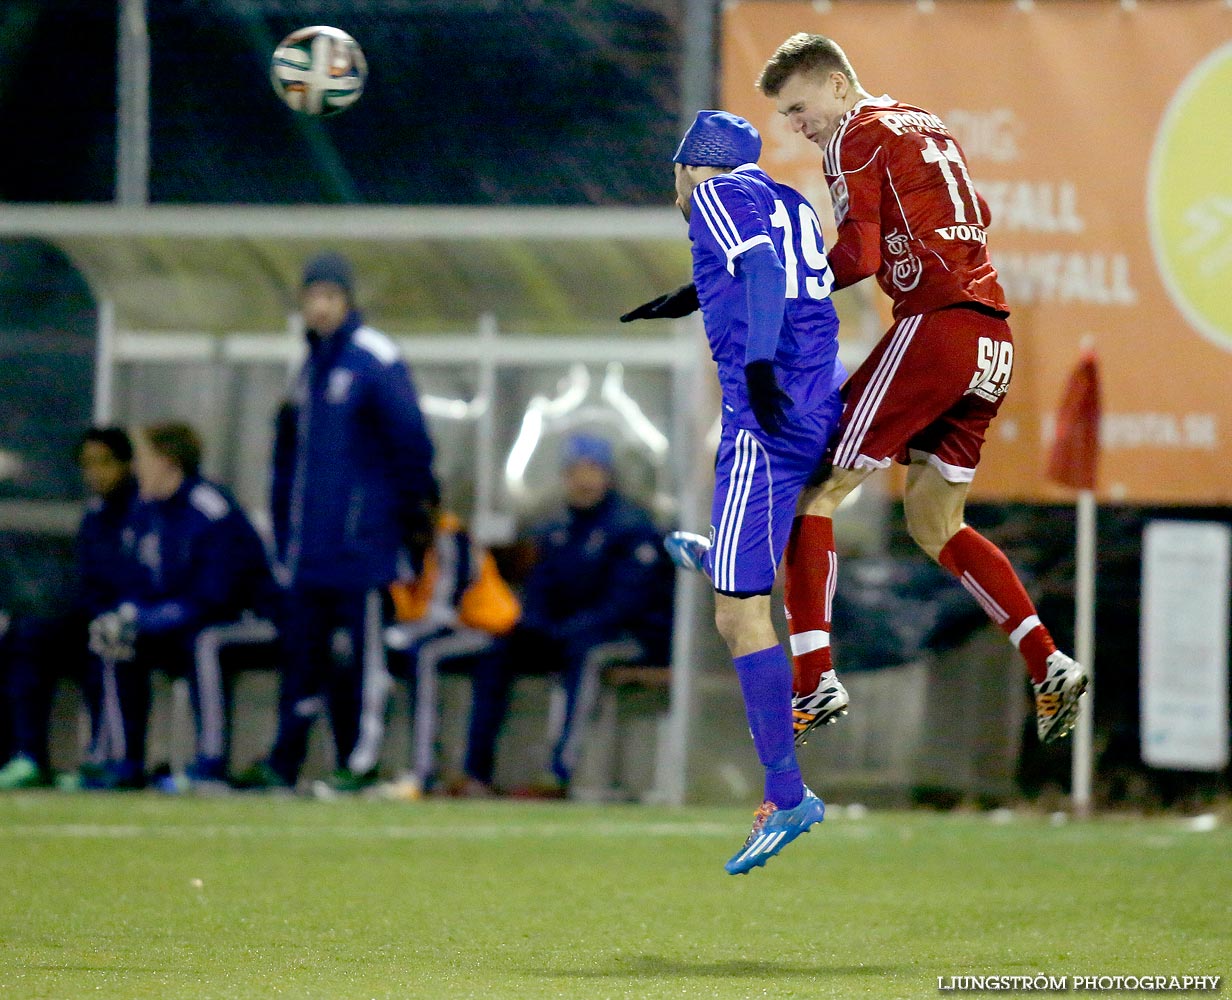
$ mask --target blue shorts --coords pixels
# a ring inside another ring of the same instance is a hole
[[[800,493],[805,486],[820,484],[829,468],[823,463],[843,407],[837,389],[829,399],[805,416],[791,421],[778,436],[760,430],[724,424],[716,458],[716,478],[710,534],[711,544],[706,567],[717,592],[739,596],[770,593],[788,539]]]

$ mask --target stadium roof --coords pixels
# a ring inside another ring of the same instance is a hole
[[[39,237],[61,248],[82,272],[98,300],[111,300],[119,329],[155,331],[282,331],[292,310],[303,260],[324,248],[337,249],[352,258],[357,274],[357,297],[370,323],[402,333],[453,333],[474,330],[479,316],[492,313],[502,329],[524,333],[598,334],[612,331],[621,311],[687,280],[690,270],[687,230],[676,209],[301,206],[289,207],[146,207],[32,205],[8,208],[0,216],[0,237]],[[655,324],[633,324],[619,329],[629,338],[658,336]]]

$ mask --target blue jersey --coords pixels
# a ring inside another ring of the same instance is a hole
[[[398,551],[408,544],[424,499],[437,491],[431,469],[433,451],[408,368],[392,340],[363,324],[354,311],[334,334],[324,339],[309,334],[310,352],[296,386],[293,406],[281,413],[275,443],[271,502],[277,557],[297,583],[362,590],[383,586],[398,577]]]
[[[753,247],[765,244],[772,246],[786,272],[786,304],[774,362],[780,385],[793,399],[792,418],[802,417],[824,403],[847,376],[837,357],[838,317],[829,296],[834,281],[826,259],[820,224],[814,209],[799,192],[775,181],[756,165],[748,164],[706,180],[692,194],[689,233],[692,244],[693,274],[711,351],[718,367],[724,421],[751,428],[759,426],[748,404],[744,370],[748,327],[748,304],[740,257]]]
[[[127,563],[121,598],[137,605],[137,626],[142,633],[157,634],[179,629],[193,632],[206,625],[237,620],[246,609],[263,614],[272,613],[276,591],[263,544],[240,506],[226,490],[197,476],[188,476],[173,496],[162,501],[140,501],[133,506],[121,538]]]
[[[661,546],[662,534],[655,526],[649,512],[616,491],[611,491],[594,507],[584,510],[570,508],[540,525],[535,532],[539,558],[523,587],[523,624],[573,638],[588,632],[601,642],[630,631],[656,659],[665,654],[670,636],[674,574]]]
[[[128,478],[106,498],[95,496],[88,502],[76,540],[78,583],[78,608],[88,618],[93,618],[116,607],[123,600],[129,569],[125,561],[123,532],[137,503],[137,489],[135,480]]]

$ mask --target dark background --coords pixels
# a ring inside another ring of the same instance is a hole
[[[378,0],[349,4],[280,0],[147,0],[150,41],[150,201],[168,203],[628,204],[662,204],[670,185],[669,161],[678,136],[680,39],[669,4],[610,0],[511,2],[460,0]],[[5,0],[0,6],[0,117],[14,146],[0,161],[0,199],[20,202],[99,202],[113,198],[115,177],[117,3],[113,0]],[[278,101],[269,81],[269,57],[282,36],[307,24],[330,24],[352,33],[366,53],[370,73],[363,98],[343,115],[323,120],[293,114]]]

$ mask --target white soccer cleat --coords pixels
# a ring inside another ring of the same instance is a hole
[[[805,744],[808,733],[819,726],[833,724],[846,715],[850,700],[848,692],[832,671],[827,671],[815,691],[807,695],[793,695],[792,702],[794,739],[797,746]]]
[[[1037,719],[1037,732],[1040,743],[1048,743],[1064,737],[1071,731],[1077,720],[1080,698],[1085,692],[1089,682],[1088,675],[1081,665],[1059,650],[1048,656],[1047,663],[1048,670],[1044,681],[1033,685]]]

